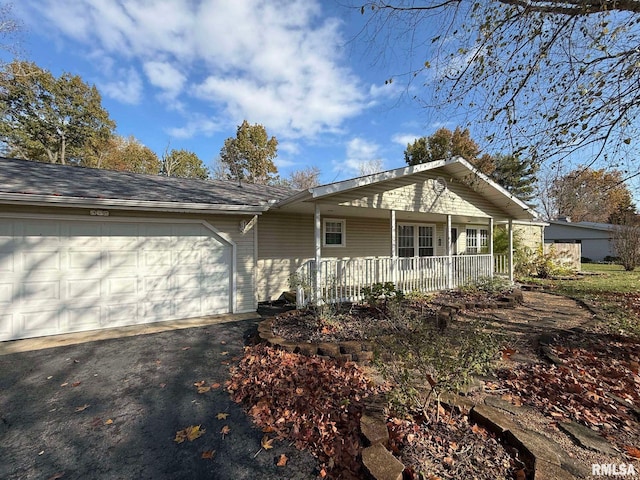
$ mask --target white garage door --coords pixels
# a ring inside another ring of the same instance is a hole
[[[8,340],[223,313],[230,312],[231,247],[205,225],[198,223],[172,223],[108,221],[0,218],[0,340]]]

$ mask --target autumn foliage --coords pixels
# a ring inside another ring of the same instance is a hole
[[[373,392],[374,388],[356,364],[350,362],[340,365],[335,361],[289,353],[262,345],[245,348],[245,353],[238,366],[233,368],[228,387],[234,401],[245,404],[254,422],[266,432],[275,434],[278,439],[292,441],[298,449],[307,449],[320,460],[324,472],[330,472],[336,478],[352,478],[360,473],[360,451],[359,424],[363,409],[363,398]]]

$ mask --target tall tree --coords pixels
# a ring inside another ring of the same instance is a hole
[[[22,25],[16,20],[12,14],[12,3],[3,3],[0,7],[0,49],[13,54],[17,54],[16,41],[16,34],[21,31]],[[0,64],[4,63],[0,58]]]
[[[415,140],[413,144],[408,144],[404,154],[407,165],[414,165],[439,160],[445,160],[459,155],[469,161],[474,161],[481,151],[478,145],[470,136],[469,130],[457,127],[454,131],[444,128],[438,129],[435,133],[428,137],[422,137]]]
[[[157,155],[149,148],[141,143],[139,140],[132,136],[126,137],[114,136],[107,139],[102,149],[98,148],[99,154],[99,163],[94,163],[97,157],[90,157],[90,160],[81,163],[82,165],[119,171],[125,171],[134,173],[155,174],[159,174],[161,169],[161,162]]]
[[[396,53],[396,57],[407,58],[407,65],[401,67],[407,81],[427,79],[423,90],[416,93],[428,108],[448,112],[457,107],[471,125],[484,120],[489,140],[502,143],[492,149],[520,153],[536,161],[548,159],[587,147],[602,155],[605,148],[612,153],[638,138],[639,125],[635,120],[640,112],[640,51],[637,47],[640,43],[640,1],[520,0],[453,1],[445,0],[355,0],[368,24],[361,35],[383,59]]]
[[[161,161],[162,165],[161,170],[161,174],[168,176],[187,178],[193,178],[206,179],[210,176],[208,168],[204,165],[201,159],[193,152],[182,149],[178,150],[172,149],[170,151],[166,150]]]
[[[486,171],[488,167],[479,162],[478,168],[516,197],[524,202],[529,203],[536,197],[536,191],[537,173],[540,165],[529,159],[521,159],[516,155],[505,155],[499,154],[492,157],[488,156],[480,157],[486,162],[491,161],[493,166],[492,171]]]
[[[220,153],[220,161],[227,172],[227,177],[259,184],[267,184],[277,179],[277,169],[273,161],[276,157],[278,141],[275,137],[268,137],[265,127],[259,124],[250,125],[245,119],[237,128],[236,136],[226,139]]]
[[[4,66],[0,74],[0,102],[2,106],[0,124],[0,139],[9,155],[46,162],[66,164],[69,159],[76,160],[84,153],[84,149],[97,137],[108,137],[115,128],[115,124],[101,104],[101,97],[96,87],[84,83],[80,77],[65,73],[56,79],[50,72],[30,62],[15,61]]]
[[[622,180],[623,176],[621,172],[616,170],[608,171],[601,169],[596,170],[584,167],[580,167],[554,180],[549,191],[552,198],[555,215],[570,217],[574,222],[586,221],[606,223],[613,217],[615,213],[625,209],[635,209],[630,192]]]
[[[315,166],[308,166],[306,168],[294,171],[290,174],[289,178],[286,182],[286,185],[298,190],[305,190],[319,185],[319,177],[321,172],[319,168]]]
[[[525,202],[530,202],[535,195],[536,174],[539,168],[538,164],[529,159],[520,159],[518,155],[494,155],[482,154],[479,145],[471,138],[469,130],[458,127],[454,131],[444,128],[438,129],[432,136],[417,138],[413,144],[408,144],[404,154],[406,163],[411,165],[460,156],[472,163],[478,170],[494,180],[512,194]]]

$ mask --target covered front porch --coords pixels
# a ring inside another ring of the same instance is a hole
[[[327,246],[327,227],[321,205],[315,204],[315,258],[305,261],[296,271],[293,282],[296,288],[296,303],[299,308],[312,304],[343,302],[358,302],[364,300],[363,288],[378,283],[392,282],[396,289],[406,292],[430,292],[455,288],[476,283],[483,278],[501,275],[513,282],[513,224],[511,220],[503,221],[508,229],[509,247],[507,255],[493,255],[493,218],[464,218],[447,214],[435,219],[433,215],[414,216],[410,224],[403,212],[389,211],[390,256],[328,257],[321,255]],[[405,234],[414,232],[411,226],[415,226],[415,241]],[[478,237],[470,238],[471,232]],[[466,234],[458,233],[463,228]]]

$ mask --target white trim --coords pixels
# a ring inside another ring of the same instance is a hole
[[[0,203],[14,205],[73,207],[124,210],[137,210],[163,212],[192,213],[190,212],[227,214],[242,213],[248,213],[259,214],[269,209],[268,205],[263,206],[216,204],[169,202],[133,200],[71,197],[30,194],[0,193]]]
[[[322,218],[322,246],[328,248],[342,248],[346,247],[346,219],[342,218]],[[327,222],[336,223],[341,223],[341,244],[326,244],[326,226]]]
[[[98,222],[105,223],[151,223],[174,224],[197,224],[201,225],[212,232],[217,239],[231,248],[231,261],[230,284],[229,307],[230,313],[237,313],[237,266],[236,262],[237,254],[237,245],[228,234],[220,231],[208,222],[204,220],[192,219],[172,219],[140,217],[118,217],[67,215],[53,215],[26,213],[22,214],[18,213],[8,213],[0,212],[0,218],[53,220],[72,221]]]

